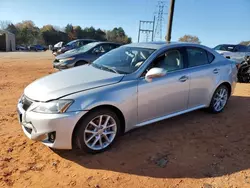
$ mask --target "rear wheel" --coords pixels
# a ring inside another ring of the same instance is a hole
[[[77,127],[76,134],[75,143],[77,147],[84,151],[88,153],[97,153],[102,152],[109,148],[115,141],[120,131],[120,122],[118,116],[112,111],[108,109],[99,109],[101,110],[91,112],[79,122],[78,129]]]
[[[209,110],[212,113],[219,113],[223,111],[227,103],[229,96],[229,89],[224,85],[220,85],[216,90],[213,95],[212,99],[210,103]]]

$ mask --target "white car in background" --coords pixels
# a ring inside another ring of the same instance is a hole
[[[250,57],[250,46],[240,45],[241,44],[236,45],[228,44],[221,44],[217,46],[213,49],[215,50],[220,54],[229,59],[233,60],[237,63],[239,64],[245,61]]]

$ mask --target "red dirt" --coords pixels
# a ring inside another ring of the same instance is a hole
[[[23,133],[17,120],[16,109],[16,103],[23,91],[24,87],[37,78],[54,72],[51,65],[53,58],[50,52],[27,53],[0,53],[0,155],[0,187],[6,187],[10,186],[17,187],[108,187],[137,187],[188,187],[192,188],[199,187],[209,188],[214,187],[250,187],[250,128],[249,124],[250,102],[250,84],[237,84],[235,94],[231,97],[227,107],[223,113],[215,115],[208,114],[202,111],[198,111],[150,125],[130,132],[118,139],[117,143],[108,151],[97,155],[91,155],[76,151],[70,151],[52,150],[40,143],[29,140]]]

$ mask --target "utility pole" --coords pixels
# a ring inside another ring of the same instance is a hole
[[[166,41],[169,42],[171,41],[172,24],[174,12],[175,0],[171,0],[170,3],[169,15],[168,20],[168,25],[167,32]]]
[[[146,35],[146,41],[150,40],[149,39],[149,34],[153,33],[152,34],[152,39],[151,39],[153,42],[154,31],[155,19],[155,17],[153,21],[144,21],[140,20],[139,23],[139,27],[138,38],[138,42],[140,42],[140,39],[141,33],[145,33]],[[152,27],[153,28],[148,28],[148,27]]]

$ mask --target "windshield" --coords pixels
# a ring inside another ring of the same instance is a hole
[[[228,51],[233,52],[236,46],[234,45],[219,45],[215,47],[214,50]]]
[[[76,40],[74,40],[70,42],[65,45],[66,46],[70,46],[76,42]]]
[[[94,42],[90,42],[92,43],[89,43],[78,48],[74,50],[78,51],[76,52],[81,52],[82,53],[86,52],[96,46],[98,43]]]
[[[132,47],[127,47],[123,46],[113,50],[102,56],[96,60],[92,63],[92,66],[102,69],[107,70],[121,74],[128,74],[132,73],[138,69],[148,58],[155,50],[153,49],[142,48]]]

